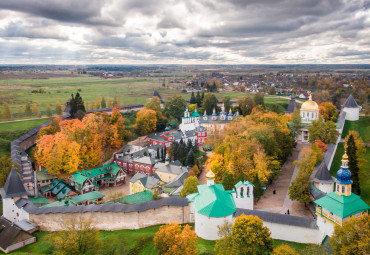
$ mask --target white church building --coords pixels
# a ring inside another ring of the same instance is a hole
[[[345,119],[351,121],[355,121],[359,120],[359,112],[361,108],[362,107],[358,105],[352,95],[350,95],[342,106],[342,111],[346,112],[346,116]]]

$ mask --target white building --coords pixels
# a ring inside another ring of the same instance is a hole
[[[190,113],[188,109],[188,107],[186,107],[186,109],[184,113],[184,117],[182,117],[182,122],[179,127],[184,134],[186,131],[195,130],[195,128],[199,126],[200,115],[197,111],[197,108],[190,116]]]
[[[225,191],[223,184],[214,184],[214,173],[210,170],[207,174],[207,184],[202,185],[198,185],[198,193],[189,194],[187,197],[190,203],[191,213],[194,215],[195,229],[196,234],[200,237],[207,240],[216,240],[220,238],[218,234],[218,227],[222,225],[226,222],[233,223],[233,215],[236,211],[235,203],[231,194],[236,191]]]
[[[3,188],[0,189],[0,193],[2,198],[3,204],[3,216],[7,219],[12,222],[17,222],[23,220],[29,220],[29,215],[26,211],[22,209],[22,202],[26,199],[28,199],[28,194],[24,187],[20,177],[18,173],[13,169],[12,169],[5,183]]]
[[[302,122],[302,126],[301,131],[297,138],[297,140],[301,140],[301,142],[309,142],[309,133],[308,128],[311,124],[313,120],[318,120],[319,118],[319,109],[318,104],[314,101],[312,101],[311,95],[308,100],[302,104],[300,111],[300,114]]]
[[[232,194],[233,198],[235,202],[236,208],[239,208],[253,210],[254,206],[254,196],[253,192],[254,190],[254,186],[251,182],[247,181],[239,181],[235,186],[234,190],[237,192],[233,193]]]
[[[333,192],[333,187],[334,181],[332,176],[331,176],[324,159],[317,168],[315,173],[312,179],[313,181],[314,186],[321,191],[325,193],[329,193]]]
[[[361,108],[356,102],[352,95],[350,95],[342,106],[343,108],[342,110],[347,113],[345,119],[351,121],[355,121],[359,120],[359,112]]]

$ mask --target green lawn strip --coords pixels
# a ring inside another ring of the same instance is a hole
[[[100,231],[100,239],[102,240],[103,246],[108,247],[117,247],[119,243],[125,240],[124,243],[129,249],[133,249],[139,244],[140,240],[147,238],[154,238],[155,233],[159,230],[160,225],[157,225],[135,230]],[[27,246],[12,253],[13,254],[23,255],[26,254],[49,254],[52,252],[52,248],[50,245],[50,236],[54,235],[56,232],[36,232],[37,242]],[[196,246],[198,250],[199,254],[209,251],[213,251],[215,243],[215,241],[211,241],[198,238],[196,242]],[[297,243],[293,242],[278,240],[274,240],[274,247],[275,247],[283,243],[287,244],[293,247],[298,251],[304,249],[308,244]],[[146,242],[141,248],[140,246],[141,251],[140,254],[157,254],[157,252],[154,248],[154,244],[152,240],[150,242]]]
[[[335,177],[338,170],[340,169],[341,165],[341,160],[344,153],[344,143],[339,143],[335,154],[333,160],[330,170],[330,174]]]
[[[39,119],[22,121],[10,122],[4,123],[0,123],[0,133],[3,132],[7,132],[18,131],[27,129],[34,128],[48,121],[47,117],[46,119]]]
[[[365,143],[369,143],[370,141],[370,117],[362,117],[357,121],[346,121],[344,126],[342,134],[342,138],[345,138],[347,135],[349,130],[353,130],[358,132],[362,138]]]

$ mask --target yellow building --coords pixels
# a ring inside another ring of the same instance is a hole
[[[163,182],[160,179],[157,174],[155,174],[148,176],[144,174],[138,173],[137,173],[131,178],[130,183],[130,194],[134,194],[138,192],[143,192],[141,191],[147,190],[152,191],[150,192],[159,194],[162,190],[162,186]]]

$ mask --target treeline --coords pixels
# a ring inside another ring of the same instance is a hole
[[[2,110],[0,110],[0,119],[10,120],[14,118],[34,117],[38,117],[39,118],[43,116],[47,116],[50,117],[56,114],[57,115],[61,115],[63,112],[61,104],[57,102],[53,105],[49,103],[46,106],[46,110],[44,111],[40,111],[38,105],[27,102],[25,106],[24,105],[24,110],[20,110],[17,112],[13,112],[10,108],[9,106],[5,101],[2,106]]]

